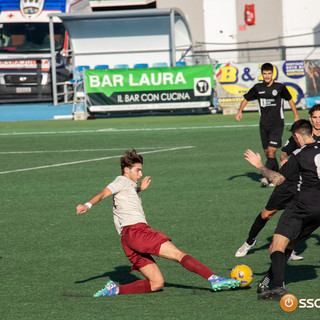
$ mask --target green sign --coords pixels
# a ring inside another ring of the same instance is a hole
[[[131,69],[91,70],[86,70],[85,75],[85,88],[87,100],[87,106],[90,111],[95,111],[142,110],[148,110],[164,108],[201,108],[210,106],[212,101],[213,81],[213,65],[202,65],[200,66],[161,68]]]

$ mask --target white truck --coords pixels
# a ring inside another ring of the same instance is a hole
[[[48,13],[73,13],[78,12],[87,13],[92,11],[88,0],[0,0],[0,103],[8,102],[27,101],[52,101],[51,64],[49,21]],[[54,40],[55,46],[56,74],[57,82],[62,82],[70,79],[70,72],[69,70],[71,62],[68,54],[69,46],[68,36],[63,25],[57,18],[54,24]]]

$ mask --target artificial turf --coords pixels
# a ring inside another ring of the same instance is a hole
[[[229,319],[319,319],[319,308],[297,309],[290,313],[283,311],[278,302],[257,301],[256,285],[270,265],[268,249],[279,215],[270,220],[259,236],[257,245],[245,258],[235,258],[234,253],[245,240],[251,224],[266,203],[273,188],[260,188],[258,172],[244,160],[243,152],[248,148],[262,154],[258,129],[258,114],[245,112],[242,122],[236,123],[233,116],[214,115],[119,118],[78,121],[63,120],[55,121],[0,122],[1,196],[1,247],[0,256],[1,274],[0,307],[1,319]],[[228,291],[213,292],[206,280],[182,268],[178,263],[156,258],[166,282],[163,291],[155,293],[97,298],[91,297],[110,279],[121,285],[141,278],[140,273],[130,271],[130,264],[122,250],[120,239],[113,225],[112,210],[112,199],[105,199],[84,215],[76,216],[76,205],[85,202],[120,174],[119,158],[125,150],[133,147],[144,156],[143,174],[152,176],[151,186],[141,194],[148,223],[171,237],[173,243],[211,268],[216,274],[229,277],[231,268],[237,264],[247,264],[253,269],[254,279],[250,287]],[[304,261],[289,262],[286,271],[287,290],[298,298],[319,298],[319,255],[320,235],[319,230],[297,248],[298,253],[304,256]],[[285,115],[288,126],[293,120],[292,113],[286,111]],[[300,111],[301,118],[307,118],[307,111]],[[285,130],[283,141],[290,136],[289,132]]]

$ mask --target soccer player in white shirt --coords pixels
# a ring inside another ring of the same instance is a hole
[[[189,271],[194,272],[209,280],[211,286],[214,291],[221,290],[222,287],[233,288],[240,286],[241,282],[239,280],[223,278],[216,275],[207,267],[189,255],[177,248],[165,234],[148,226],[142,206],[141,199],[138,192],[148,188],[151,181],[151,177],[147,176],[143,178],[139,187],[137,185],[142,176],[143,157],[137,153],[133,148],[132,151],[127,150],[124,156],[120,158],[122,176],[118,176],[115,180],[84,204],[77,205],[77,214],[81,214],[85,213],[95,204],[107,197],[113,195],[114,205],[113,209],[114,221],[117,230],[121,238],[122,245],[125,253],[132,265],[132,270],[140,271],[146,279],[136,281],[132,283],[118,286],[113,281],[109,281],[104,288],[96,293],[93,297],[121,294],[130,294],[151,292],[161,290],[164,286],[164,279],[161,272],[152,255],[161,257],[178,262]]]

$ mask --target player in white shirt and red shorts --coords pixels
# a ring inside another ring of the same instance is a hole
[[[151,181],[151,177],[147,176],[143,178],[139,187],[136,185],[142,176],[143,157],[137,153],[133,148],[132,151],[127,150],[124,156],[120,158],[122,176],[118,176],[115,180],[84,204],[77,205],[77,214],[81,214],[85,213],[95,204],[107,197],[113,195],[114,205],[113,210],[114,222],[117,230],[120,236],[124,252],[132,264],[132,270],[137,270],[141,272],[146,279],[123,285],[116,285],[112,280],[108,282],[104,288],[96,293],[94,297],[122,294],[127,294],[146,293],[161,290],[164,286],[164,279],[161,272],[152,255],[172,260],[178,262],[185,268],[190,271],[198,274],[209,281],[211,288],[215,291],[225,288],[232,288],[239,287],[241,283],[239,280],[222,278],[216,275],[207,267],[189,255],[177,248],[165,234],[148,226],[142,206],[141,199],[138,193],[148,188]]]

